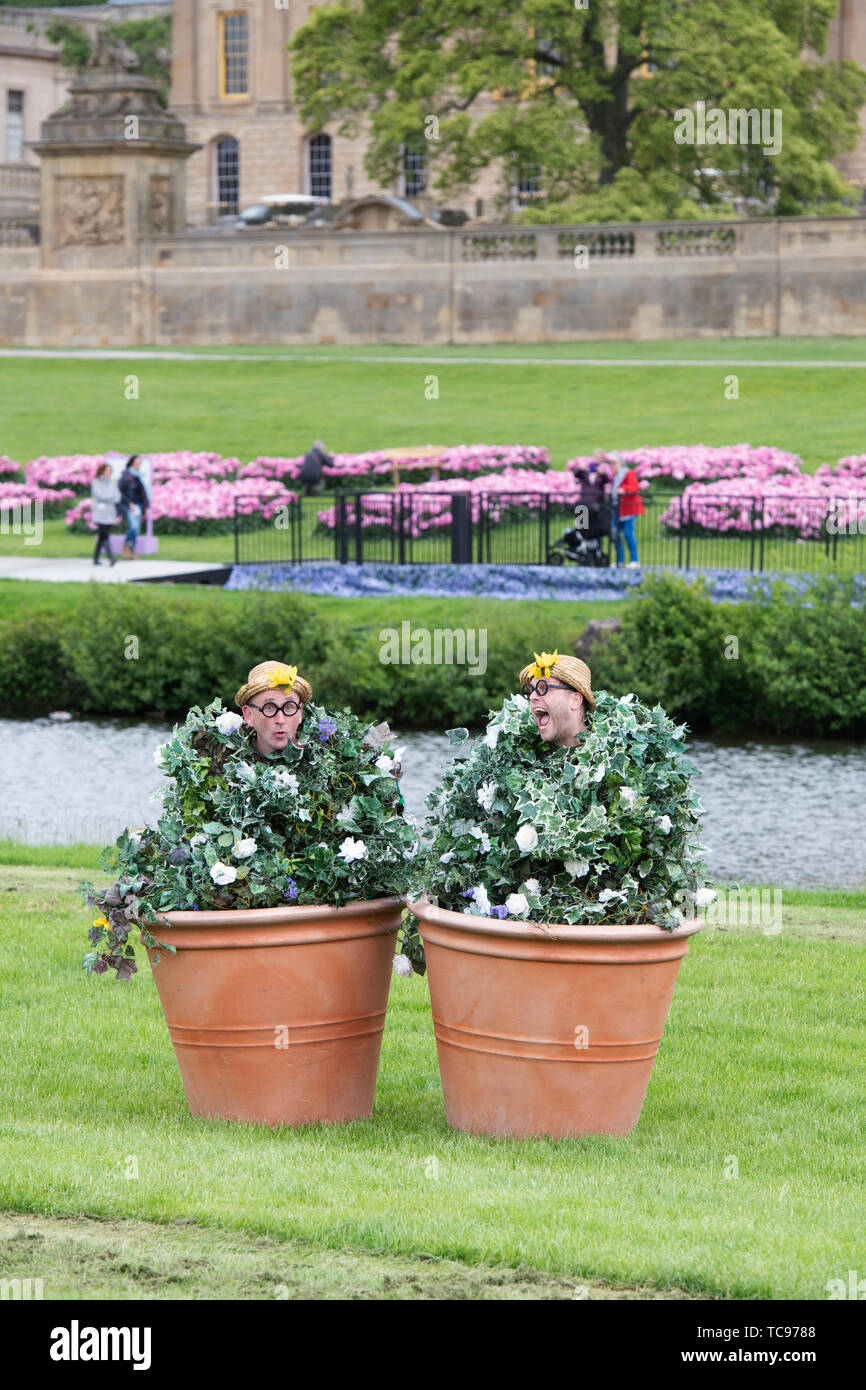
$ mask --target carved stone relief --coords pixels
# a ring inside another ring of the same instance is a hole
[[[58,200],[56,243],[59,247],[73,245],[100,245],[122,242],[124,238],[123,205],[123,177],[118,175],[104,176],[62,177],[57,180]]]

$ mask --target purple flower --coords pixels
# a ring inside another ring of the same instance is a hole
[[[490,916],[502,919],[509,915],[507,906],[503,905],[499,905],[497,906],[492,906],[490,910]]]
[[[474,898],[475,889],[471,887],[463,891],[462,896],[465,898],[475,899]]]
[[[318,734],[320,741],[324,742],[331,738],[336,731],[337,727],[336,721],[327,717],[318,722]]]
[[[298,894],[297,885],[293,879],[289,878],[288,881],[289,886],[287,890],[284,894],[284,899],[291,901],[297,898]]]

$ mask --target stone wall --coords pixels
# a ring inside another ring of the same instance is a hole
[[[315,231],[174,234],[142,243],[137,268],[99,270],[97,247],[90,269],[41,271],[0,249],[0,343],[39,346],[104,346],[257,343],[473,343],[737,336],[866,334],[866,219],[834,218],[527,228],[510,226],[382,233]]]

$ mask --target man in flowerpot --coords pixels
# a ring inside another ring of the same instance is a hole
[[[304,705],[312,698],[312,687],[304,678],[298,675],[297,668],[277,661],[269,660],[258,664],[248,674],[247,681],[237,691],[235,702],[241,708],[244,722],[250,727],[250,749],[258,759],[269,758],[282,751],[291,743],[298,748],[298,734],[303,722]]]
[[[310,684],[297,673],[297,668],[277,661],[270,660],[258,664],[248,674],[247,682],[236,692],[235,703],[242,709],[243,719],[251,731],[249,738],[250,751],[259,760],[272,758],[291,744],[299,748],[298,735],[303,723],[304,706],[312,699],[313,692]],[[383,723],[369,730],[364,741],[366,746],[378,747],[391,736],[388,726]],[[401,774],[401,763],[396,758],[390,770],[395,779]],[[227,728],[237,716],[224,716]],[[403,805],[403,797],[399,794],[399,803]]]
[[[521,692],[529,699],[530,711],[542,740],[558,747],[569,747],[577,745],[582,735],[587,732],[586,716],[595,710],[595,700],[592,693],[590,668],[581,659],[570,656],[560,656],[556,652],[536,654],[534,662],[520,671]]]

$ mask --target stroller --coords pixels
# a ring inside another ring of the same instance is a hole
[[[586,524],[570,528],[549,548],[546,562],[551,565],[563,565],[566,561],[589,567],[602,567],[610,565],[610,546],[611,508],[608,502],[590,504],[580,503],[575,506],[575,521],[582,522],[586,516]]]

